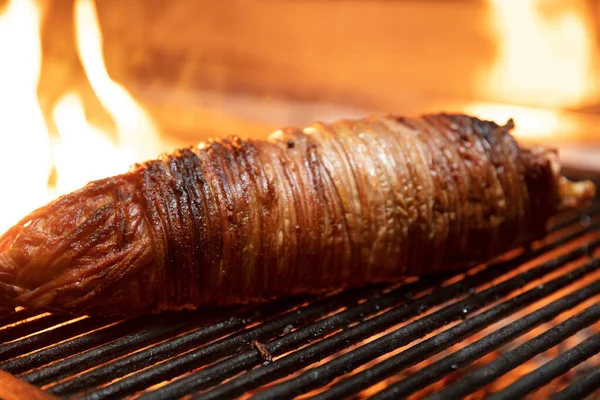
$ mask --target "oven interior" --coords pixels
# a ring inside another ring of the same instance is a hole
[[[444,111],[469,113],[501,123],[514,117],[518,141],[557,147],[570,176],[600,180],[600,1],[596,0],[324,0],[237,0],[232,2],[144,0],[4,0],[0,2],[0,165],[0,184],[19,196],[0,196],[0,232],[34,208],[93,179],[125,171],[133,163],[216,136],[265,137],[279,127],[389,112],[407,115]],[[600,201],[589,208],[558,217],[546,239],[461,274],[409,278],[394,285],[375,286],[314,297],[305,296],[219,310],[175,313],[124,320],[69,316],[21,310],[0,320],[0,398],[64,397],[93,399],[126,397],[159,398],[347,398],[496,398],[523,397],[567,399],[593,396],[600,386],[600,277],[597,248],[600,242]]]

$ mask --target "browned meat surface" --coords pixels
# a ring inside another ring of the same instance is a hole
[[[463,115],[431,115],[417,118],[377,117],[279,130],[266,141],[243,140],[236,137],[214,140],[194,148],[188,148],[138,166],[126,174],[94,182],[31,213],[0,238],[0,305],[6,310],[19,306],[96,314],[131,314],[247,301],[352,286],[461,267],[483,261],[545,234],[548,219],[564,208],[575,207],[594,197],[595,187],[589,182],[572,183],[561,177],[554,151],[520,148],[509,134],[513,122],[504,126]]]

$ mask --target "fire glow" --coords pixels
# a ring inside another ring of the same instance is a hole
[[[57,135],[51,135],[41,110],[36,91],[39,79],[42,57],[40,32],[41,6],[33,0],[11,0],[0,16],[0,53],[5,61],[0,66],[0,161],[0,184],[14,195],[4,195],[0,201],[0,233],[12,225],[28,212],[65,193],[75,190],[92,180],[124,172],[134,163],[154,157],[160,150],[158,131],[151,119],[126,90],[110,78],[106,70],[102,53],[102,38],[94,3],[90,0],[77,0],[74,7],[75,33],[79,57],[91,86],[103,106],[115,122],[116,132],[105,132],[87,122],[81,97],[75,92],[66,92],[53,107],[52,117],[57,129]],[[55,182],[49,183],[52,172],[56,174]]]
[[[595,60],[593,24],[583,1],[557,2],[548,2],[541,0],[488,0],[490,17],[490,25],[497,44],[496,58],[489,72],[481,75],[480,86],[499,100],[550,108],[577,107],[594,98],[596,94],[597,77],[594,65]]]
[[[94,0],[75,0],[73,10],[75,43],[80,61],[93,92],[114,123],[114,132],[91,125],[86,116],[84,101],[79,93],[66,89],[52,107],[51,115],[44,115],[39,103],[37,91],[42,63],[41,31],[45,2],[30,0],[9,0],[0,12],[0,100],[0,185],[6,194],[0,198],[0,233],[34,209],[61,195],[85,185],[88,181],[124,172],[134,163],[153,158],[161,151],[166,150],[165,142],[149,114],[122,85],[112,80],[107,71],[103,54],[103,40]],[[598,97],[592,24],[585,10],[585,1],[573,1],[563,8],[544,10],[540,0],[487,0],[486,5],[490,17],[486,24],[497,45],[490,67],[477,81],[478,91],[488,102],[459,102],[450,106],[441,101],[436,111],[462,111],[501,123],[513,117],[517,126],[513,133],[524,142],[556,144],[581,144],[589,140],[599,124],[599,118],[591,114],[584,116],[564,111],[565,107],[580,107],[591,99]],[[347,111],[336,110],[335,117],[347,117]],[[577,151],[571,158],[575,160],[582,159]],[[598,164],[595,153],[587,157]],[[560,150],[568,156],[567,145]]]
[[[479,75],[478,85],[485,95],[503,103],[483,102],[473,102],[460,107],[462,111],[502,124],[512,117],[516,121],[515,135],[524,142],[560,145],[591,139],[598,126],[598,118],[594,115],[583,115],[563,110],[583,106],[597,96],[598,79],[594,65],[599,60],[595,60],[593,24],[586,10],[586,4],[580,0],[557,5],[539,0],[487,0],[491,33],[497,44],[496,57],[490,68]]]

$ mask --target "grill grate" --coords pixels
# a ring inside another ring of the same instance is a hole
[[[345,291],[321,297],[300,296],[264,305],[249,305],[214,311],[184,312],[122,320],[115,318],[77,318],[22,310],[0,320],[0,368],[54,396],[93,399],[105,399],[131,395],[146,399],[178,398],[189,395],[199,399],[231,398],[244,395],[259,399],[275,399],[301,396],[323,399],[350,397],[393,399],[414,395],[433,399],[455,398],[475,393],[497,399],[515,399],[534,392],[539,398],[570,399],[585,397],[600,389],[600,258],[600,200],[583,213],[561,216],[544,241],[508,254],[489,265],[476,267],[467,272],[409,280],[396,286],[378,285]]]

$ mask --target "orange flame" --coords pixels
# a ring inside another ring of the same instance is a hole
[[[598,78],[594,67],[596,62],[593,27],[585,1],[579,0],[568,2],[545,2],[541,0],[488,0],[492,31],[497,43],[497,55],[491,69],[480,75],[479,88],[484,95],[506,103],[502,104],[475,102],[462,107],[464,111],[502,124],[512,117],[516,122],[515,136],[524,141],[540,143],[559,143],[595,139],[594,133],[597,129],[599,118],[595,116],[583,116],[563,111],[569,107],[581,106],[598,95],[597,90]]]
[[[50,198],[46,189],[50,170],[50,146],[47,129],[38,101],[36,91],[40,73],[41,61],[40,28],[40,12],[32,0],[13,1],[9,2],[5,10],[0,16],[0,52],[2,59],[0,66],[0,172],[0,184],[3,194],[0,198],[0,232],[20,219],[26,212],[45,203]]]
[[[76,43],[81,61],[91,86],[103,106],[116,123],[116,139],[87,122],[81,98],[76,93],[66,93],[54,106],[52,116],[58,131],[58,137],[51,140],[36,94],[41,65],[40,12],[38,5],[33,0],[11,0],[6,9],[0,16],[0,53],[4,59],[0,66],[0,168],[7,173],[0,174],[0,186],[11,191],[0,199],[0,233],[34,208],[42,205],[58,195],[77,189],[91,180],[124,172],[133,164],[155,156],[160,148],[158,131],[148,114],[138,104],[128,91],[109,77],[102,54],[102,37],[93,0],[77,0],[74,9]],[[53,166],[57,174],[56,187],[49,187],[47,183]]]
[[[491,15],[498,47],[498,55],[491,72],[482,77],[481,85],[496,97],[504,101],[517,102],[536,106],[557,108],[577,106],[592,98],[596,89],[597,79],[594,66],[594,29],[583,1],[559,2],[553,5],[541,0],[489,0]]]
[[[159,145],[158,137],[158,130],[151,118],[124,87],[115,82],[110,78],[106,69],[102,51],[102,37],[95,5],[93,0],[77,0],[75,4],[75,21],[77,45],[81,60],[91,85],[104,108],[112,115],[117,127],[119,145],[128,148],[143,160],[156,156]]]

